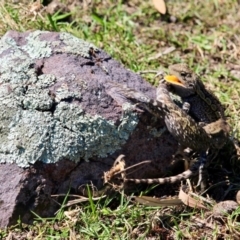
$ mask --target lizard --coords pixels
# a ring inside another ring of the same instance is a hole
[[[203,125],[222,119],[225,120],[224,109],[220,102],[214,94],[210,91],[206,89],[204,85],[199,76],[189,69],[187,65],[182,63],[180,64],[176,64],[169,66],[169,73],[172,75],[166,75],[164,78],[167,83],[171,85],[170,91],[174,92],[174,93],[182,98],[183,102],[183,109],[185,109],[192,118]]]
[[[161,118],[164,118],[165,123],[169,131],[183,147],[188,147],[201,154],[197,162],[188,170],[178,175],[172,177],[151,179],[124,179],[125,182],[144,183],[156,183],[163,184],[169,182],[173,183],[189,177],[197,173],[199,168],[203,161],[203,157],[209,148],[218,149],[222,147],[225,143],[229,129],[228,125],[220,119],[214,123],[209,124],[202,128],[187,112],[178,107],[172,100],[169,94],[166,84],[160,84],[157,90],[157,99],[155,100],[149,98],[142,93],[119,85],[114,82],[110,89],[116,93],[114,97],[119,96],[118,99],[129,99],[135,102],[151,113]]]
[[[219,122],[223,122],[221,124],[229,134],[230,130],[230,127],[226,121],[226,118],[224,114],[224,108],[218,98],[211,91],[206,88],[201,80],[200,76],[196,74],[184,63],[169,65],[169,74],[172,74],[164,77],[165,80],[169,86],[169,91],[176,94],[181,98],[183,102],[182,107],[192,118],[202,126],[205,126],[206,124],[213,123],[211,126],[214,126],[214,122],[217,121],[215,126],[219,126]],[[230,140],[228,139],[220,138],[215,136],[215,139],[220,141],[223,140]],[[228,146],[234,147],[231,141],[228,141]]]
[[[215,131],[213,126],[206,128],[210,131],[210,135],[185,111],[176,105],[171,98],[166,84],[160,83],[157,89],[157,96],[156,100],[150,98],[146,95],[140,92],[117,83],[108,81],[108,88],[111,90],[107,90],[108,94],[112,96],[119,104],[121,104],[130,100],[157,117],[158,118],[163,118],[165,122],[166,126],[168,130],[183,147],[189,147],[199,152],[201,150],[206,150],[210,146],[214,145],[214,138],[211,137],[211,132]],[[220,118],[219,122],[219,126],[227,128]],[[224,129],[221,133],[225,136],[227,129]],[[198,138],[194,143],[193,139]],[[215,146],[214,148],[219,147]]]
[[[206,156],[205,152],[201,152],[201,154],[195,159],[191,167],[187,170],[177,175],[168,177],[147,179],[126,179],[123,181],[128,182],[133,182],[136,184],[145,183],[150,184],[155,183],[162,184],[179,182],[180,181],[188,178],[197,174],[201,165],[203,165],[206,161],[207,156]],[[227,125],[221,119],[213,123],[211,123],[203,127],[203,128],[210,138],[211,145],[210,146],[217,150],[221,148],[226,142],[227,137],[229,130],[229,126]],[[196,142],[199,140],[203,140],[202,138],[196,135],[192,140],[195,144],[200,144]],[[209,138],[205,139],[209,144]],[[201,179],[199,179],[200,183]]]

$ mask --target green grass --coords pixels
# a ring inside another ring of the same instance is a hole
[[[28,11],[29,7],[25,3],[13,4],[8,1],[0,1],[0,36],[4,35],[8,30],[24,31],[37,29],[52,31],[64,31],[91,42],[103,49],[116,59],[124,64],[128,68],[135,72],[143,70],[166,70],[171,63],[186,62],[198,73],[203,74],[203,80],[208,87],[213,90],[227,108],[226,113],[229,121],[235,133],[235,137],[240,138],[240,103],[239,99],[240,91],[240,81],[231,70],[230,64],[239,65],[240,53],[240,24],[239,5],[237,0],[217,0],[211,1],[191,0],[187,1],[177,0],[171,0],[167,1],[169,16],[161,16],[153,7],[150,1],[141,1],[137,0],[129,1],[94,0],[84,8],[83,3],[69,12],[57,12],[52,15],[42,12],[43,18],[38,17],[34,20]],[[205,220],[206,214],[187,208],[171,208],[163,210],[138,205],[129,201],[123,193],[114,199],[109,198],[96,202],[91,201],[68,209],[61,208],[58,214],[54,218],[48,219],[37,218],[32,226],[28,226],[21,223],[6,230],[0,230],[0,239],[12,235],[16,240],[20,236],[25,236],[25,239],[144,239],[148,237],[154,239],[198,239],[232,239],[231,236],[239,236],[240,228],[237,218],[239,214],[239,209],[225,218],[224,224],[216,224],[213,229],[195,227],[193,217]],[[170,47],[175,47],[175,51],[157,58],[155,56]],[[151,74],[144,75],[145,79],[155,85],[157,81]],[[73,217],[66,217],[72,212]]]

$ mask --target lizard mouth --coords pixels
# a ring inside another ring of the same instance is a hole
[[[179,81],[179,77],[178,79],[175,75],[168,75],[164,77],[165,80],[170,83],[177,85],[184,86],[180,80]]]

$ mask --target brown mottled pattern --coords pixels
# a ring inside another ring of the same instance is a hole
[[[172,82],[167,82],[172,86],[172,91],[181,97],[183,101],[189,103],[190,105],[189,115],[191,116],[198,122],[210,123],[222,118],[224,119],[224,111],[223,107],[220,102],[214,94],[210,91],[206,89],[199,76],[194,73],[194,72],[190,70],[186,64],[177,64],[169,66],[169,73],[177,77],[181,84],[176,84]]]
[[[156,96],[157,96],[156,100],[153,100],[147,97],[143,94],[137,91],[114,84],[111,88],[115,93],[115,95],[121,96],[121,99],[130,99],[150,112],[158,117],[163,118],[169,131],[176,139],[182,147],[189,147],[201,155],[199,157],[189,170],[175,176],[163,178],[147,179],[125,179],[125,182],[144,183],[152,184],[153,183],[163,184],[168,183],[173,183],[189,177],[197,173],[202,161],[202,154],[206,153],[209,148],[218,149],[222,147],[226,143],[229,127],[225,121],[221,118],[215,122],[202,127],[190,116],[173,102],[169,94],[166,84],[160,84],[157,90]]]

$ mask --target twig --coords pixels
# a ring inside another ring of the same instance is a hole
[[[133,165],[126,168],[125,169],[115,173],[112,175],[114,176],[123,172],[125,172],[130,169],[144,164],[149,163],[152,161],[150,160],[145,160],[147,161],[143,161],[139,163]]]
[[[162,52],[159,53],[153,57],[148,58],[148,61],[155,60],[163,56],[164,55],[168,54],[176,50],[176,48],[172,46],[173,47],[170,47],[166,49]]]
[[[151,73],[155,74],[159,72],[160,71],[154,70],[143,70],[145,71],[140,71],[136,73],[139,74],[146,74]]]

